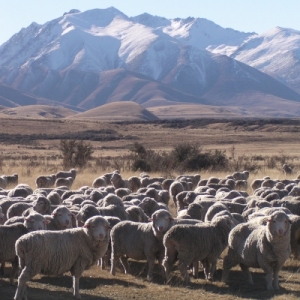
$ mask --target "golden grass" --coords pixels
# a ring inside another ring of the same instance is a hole
[[[147,148],[158,150],[169,150],[180,142],[198,142],[205,149],[217,149],[226,150],[227,155],[231,155],[232,148],[234,144],[234,156],[243,160],[255,155],[271,156],[276,155],[286,155],[291,163],[295,166],[296,172],[287,178],[295,178],[300,165],[300,156],[299,152],[300,136],[298,132],[300,126],[294,125],[281,125],[246,126],[220,123],[215,123],[196,127],[190,126],[181,129],[165,127],[161,124],[113,124],[97,122],[69,120],[69,121],[5,119],[0,119],[1,134],[22,135],[68,133],[92,130],[111,129],[124,136],[129,135],[136,137],[135,141],[127,139],[100,142],[92,141],[95,150],[94,157],[113,160],[115,158],[122,160],[122,156],[128,153],[130,147],[134,141],[141,143]],[[199,272],[199,279],[191,279],[191,287],[184,287],[178,272],[174,266],[173,278],[170,285],[166,285],[157,265],[154,276],[154,280],[151,284],[145,280],[146,276],[145,262],[130,262],[135,275],[124,275],[120,270],[116,277],[112,277],[107,270],[102,271],[95,266],[84,273],[80,285],[83,298],[87,300],[110,299],[234,299],[272,299],[276,300],[291,299],[298,299],[300,295],[300,262],[289,259],[280,273],[280,279],[281,289],[276,292],[266,292],[265,287],[265,277],[261,270],[253,270],[254,286],[247,286],[240,270],[237,266],[230,272],[229,286],[220,282],[222,267],[222,260],[220,259],[214,282],[207,282],[204,278],[203,271]],[[1,152],[0,157],[5,157],[0,166],[2,174],[19,173],[19,182],[26,183],[35,189],[35,179],[38,175],[54,173],[62,169],[58,148],[59,140],[50,140],[46,138],[35,140],[33,144],[11,143],[9,139],[1,142]],[[72,299],[71,288],[72,283],[69,274],[60,277],[36,276],[29,284],[28,299],[45,299],[49,300],[66,299]],[[111,165],[107,168],[98,165],[93,160],[88,167],[79,172],[73,186],[73,190],[85,185],[90,186],[94,179],[106,172],[110,172],[117,168],[117,163]],[[277,165],[274,169],[269,169],[265,165],[257,173],[250,173],[249,183],[255,178],[261,178],[267,175],[272,178],[285,179],[284,175],[280,170],[281,165]],[[8,277],[0,278],[0,300],[12,299],[15,292],[15,287],[10,287]],[[199,172],[204,179],[212,176],[222,178],[231,172],[214,172],[207,170]],[[124,179],[140,173],[120,170]],[[155,173],[150,173],[151,176],[160,176],[165,174]],[[180,174],[173,172],[170,176],[175,177]],[[248,194],[253,193],[248,187]],[[174,206],[170,205],[171,210],[174,211]]]

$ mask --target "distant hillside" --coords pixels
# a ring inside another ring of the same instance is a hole
[[[34,118],[38,119],[43,118],[65,118],[76,114],[78,113],[74,111],[66,108],[57,106],[37,105],[29,105],[25,106],[21,106],[14,108],[5,108],[0,111],[0,117],[1,115],[20,118]]]
[[[70,117],[68,118],[85,119],[94,119],[102,121],[107,121],[111,122],[118,121],[149,121],[158,120],[158,118],[152,113],[138,104],[131,101],[125,101],[123,102],[117,102],[106,104],[96,108],[87,111]]]

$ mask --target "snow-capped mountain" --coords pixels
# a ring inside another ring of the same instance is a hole
[[[231,56],[231,57],[243,62],[257,69],[270,75],[298,91],[300,91],[300,31],[279,27],[277,27],[267,32],[259,35],[249,37]]]
[[[0,47],[0,81],[10,86],[35,95],[78,107],[87,108],[114,101],[131,100],[140,103],[156,103],[163,100],[170,101],[196,102],[217,105],[249,105],[246,99],[251,98],[251,105],[263,105],[265,94],[270,99],[283,99],[300,102],[300,95],[269,76],[230,57],[209,52],[205,48],[225,44],[235,48],[244,38],[251,39],[252,33],[242,33],[229,29],[224,29],[208,20],[191,18],[169,20],[159,17],[153,17],[146,14],[131,18],[112,7],[107,9],[95,9],[83,12],[73,10],[58,18],[41,25],[34,23],[23,29]]]
[[[195,18],[191,17],[183,19],[181,18],[169,19],[144,13],[145,14],[130,18],[135,22],[142,24],[148,27],[152,27],[169,35],[184,43],[186,45],[190,45],[199,49],[213,48],[221,45],[225,45],[233,48],[234,49],[243,43],[249,36],[257,35],[253,32],[249,33],[240,32],[229,28],[223,28],[213,22],[203,18]]]

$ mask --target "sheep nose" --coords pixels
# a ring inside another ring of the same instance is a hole
[[[159,226],[159,231],[163,231],[164,227],[163,226]]]
[[[283,233],[283,229],[279,229],[279,234],[282,235]]]
[[[99,234],[100,241],[101,240],[105,239],[104,238],[104,234]]]
[[[71,224],[70,223],[69,219],[68,221],[67,219],[65,223],[67,224],[65,225],[67,225]]]

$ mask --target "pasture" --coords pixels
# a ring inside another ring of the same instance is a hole
[[[0,174],[19,173],[19,183],[26,183],[35,188],[35,179],[38,175],[54,173],[61,169],[61,158],[58,148],[60,139],[82,139],[90,142],[94,146],[93,160],[84,168],[78,171],[78,175],[73,185],[73,189],[86,185],[90,186],[94,179],[104,173],[119,169],[124,178],[141,173],[131,171],[126,156],[130,151],[132,144],[136,142],[156,151],[169,151],[175,145],[181,142],[198,143],[203,150],[223,150],[230,159],[240,164],[244,161],[260,166],[250,173],[249,182],[267,175],[272,178],[286,179],[281,169],[283,161],[293,166],[293,173],[286,178],[295,179],[300,171],[300,120],[294,120],[236,121],[217,120],[179,121],[143,123],[103,123],[95,121],[57,120],[51,119],[45,120],[0,118]],[[205,281],[201,268],[198,279],[191,278],[191,286],[185,287],[175,265],[172,280],[167,286],[158,265],[155,269],[154,278],[151,283],[146,280],[146,268],[144,262],[130,261],[134,275],[125,275],[119,268],[115,277],[111,276],[108,268],[104,270],[97,266],[85,271],[80,281],[81,297],[86,300],[107,299],[263,299],[298,299],[300,295],[300,261],[289,259],[279,274],[280,290],[275,292],[265,291],[265,276],[261,270],[252,269],[254,286],[247,285],[239,267],[231,269],[228,285],[221,283],[222,265],[223,254],[219,260],[214,282]],[[73,299],[71,291],[72,281],[69,273],[59,277],[37,276],[29,282],[28,299]],[[0,300],[13,299],[16,288],[9,285],[9,278],[3,275],[0,279]],[[210,170],[200,170],[201,178],[223,177],[235,170],[214,171]],[[178,175],[175,171],[167,175],[174,178]],[[159,173],[150,173],[150,176],[166,176]],[[171,211],[175,213],[174,205],[170,204]],[[251,188],[247,193],[252,194]]]

